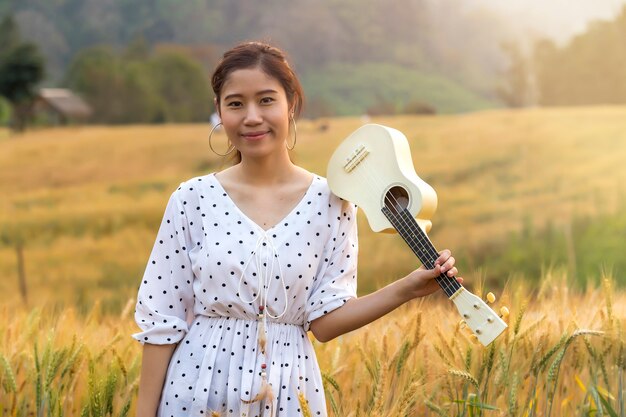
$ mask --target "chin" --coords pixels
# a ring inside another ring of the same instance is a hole
[[[247,147],[240,150],[242,157],[247,157],[256,159],[259,158],[266,158],[271,157],[278,156],[282,154],[282,150],[272,147],[259,146],[252,149],[250,149],[254,147]]]

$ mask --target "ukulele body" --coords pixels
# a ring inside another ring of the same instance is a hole
[[[420,178],[416,173],[407,140],[401,132],[395,129],[375,124],[367,124],[358,129],[342,142],[333,154],[328,166],[327,179],[332,192],[344,199],[358,204],[364,210],[372,231],[392,233],[396,230],[380,210],[385,204],[385,197],[391,195],[393,199],[403,203],[425,232],[429,231],[432,224],[430,220],[437,207],[437,196],[433,188]]]

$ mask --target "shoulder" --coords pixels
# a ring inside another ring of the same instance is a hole
[[[350,202],[341,198],[333,193],[329,186],[326,178],[318,175],[314,175],[313,184],[315,185],[317,182],[317,190],[318,194],[322,199],[328,203],[328,208],[332,211],[340,211],[344,213],[356,211],[356,206]]]
[[[194,202],[198,201],[201,195],[201,190],[210,185],[213,175],[212,173],[201,176],[197,176],[186,180],[180,183],[178,187],[172,192],[171,198],[179,202],[184,205],[188,204],[190,202]]]

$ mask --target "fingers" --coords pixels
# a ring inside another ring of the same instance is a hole
[[[447,249],[443,249],[439,254],[439,256],[435,262],[435,270],[439,269],[438,273],[445,273],[447,276],[452,277],[454,276],[459,272],[455,266],[455,258],[451,255],[451,251]]]

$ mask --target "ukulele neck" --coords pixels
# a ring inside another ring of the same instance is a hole
[[[385,206],[381,209],[383,213],[426,268],[430,269],[434,268],[434,264],[439,255],[435,248],[410,212],[405,208],[395,212]],[[455,277],[450,277],[443,273],[434,278],[449,298],[451,298],[463,287],[458,282]]]

